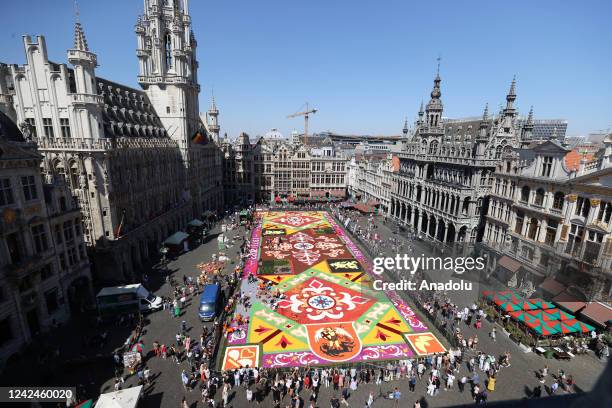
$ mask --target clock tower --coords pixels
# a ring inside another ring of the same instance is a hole
[[[196,40],[191,29],[188,0],[144,0],[144,14],[139,16],[135,29],[137,37],[137,55],[139,62],[138,82],[145,91],[169,136],[179,143],[184,160],[186,160],[191,136],[201,127],[198,97],[200,89],[197,78]]]

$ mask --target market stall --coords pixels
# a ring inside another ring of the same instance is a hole
[[[101,394],[94,408],[133,408],[137,407],[141,396],[143,386],[138,386],[113,392]]]

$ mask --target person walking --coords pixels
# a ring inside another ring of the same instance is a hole
[[[490,377],[488,381],[487,388],[491,392],[495,390],[496,378],[494,375]]]
[[[465,384],[467,383],[467,378],[464,374],[458,383],[458,387],[460,392],[463,393],[465,388]]]
[[[557,380],[553,382],[550,389],[551,389],[551,395],[555,394],[557,390],[559,385]]]
[[[342,391],[342,398],[340,402],[348,407],[349,407],[348,399],[350,396],[349,388],[348,387],[344,387]]]
[[[187,371],[184,369],[183,368],[181,375],[181,380],[184,387],[185,392],[186,391],[188,390],[189,378]]]
[[[435,386],[434,382],[430,379],[427,386],[427,395],[434,396],[436,386],[435,388]]]
[[[372,406],[374,400],[374,396],[372,391],[370,391],[366,404],[368,408]]]
[[[494,326],[490,334],[490,336],[493,342],[496,342],[496,329]]]
[[[400,405],[401,392],[400,391],[398,388],[399,387],[395,387],[393,394],[394,404],[395,406],[399,407]]]
[[[228,387],[224,387],[222,393],[222,405],[224,408],[228,406],[229,395],[229,391]]]
[[[542,370],[540,370],[540,381],[542,384],[546,382],[546,378],[548,375],[548,367],[546,364]]]
[[[452,389],[454,385],[455,376],[451,373],[450,372],[447,374],[447,378],[445,390],[447,389],[452,390]]]

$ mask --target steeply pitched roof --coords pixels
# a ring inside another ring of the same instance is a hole
[[[12,141],[17,142],[24,142],[24,138],[22,133],[16,124],[6,115],[0,111],[0,140]]]

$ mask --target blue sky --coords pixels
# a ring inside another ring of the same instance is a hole
[[[310,130],[366,134],[400,134],[405,115],[412,123],[422,99],[428,100],[438,55],[441,56],[442,97],[446,117],[479,116],[487,101],[494,111],[504,99],[513,75],[517,76],[518,107],[524,115],[533,104],[536,118],[563,118],[569,121],[568,135],[577,135],[612,127],[612,25],[607,20],[612,13],[612,1],[526,1],[452,1],[418,2],[414,1],[314,0],[307,2],[272,0],[190,0],[194,33],[198,41],[199,75],[201,86],[200,111],[208,109],[212,87],[218,104],[222,130],[234,138],[242,130],[254,136],[274,127],[287,134],[294,128],[303,130],[303,119],[286,119],[307,101],[320,110],[310,121]],[[135,52],[136,42],[133,26],[143,7],[143,0],[80,0],[81,19],[91,49],[98,54],[97,75],[136,87],[137,63]],[[2,3],[2,23],[0,27],[0,62],[24,63],[21,35],[45,34],[50,58],[58,62],[66,62],[66,50],[72,43],[74,17],[72,0],[22,0]]]

